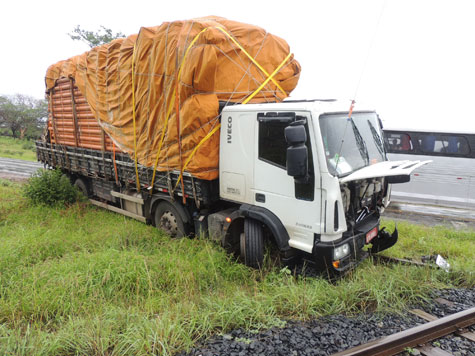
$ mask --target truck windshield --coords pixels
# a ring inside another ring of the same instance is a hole
[[[366,112],[362,113],[353,113],[350,119],[347,114],[327,114],[321,115],[319,120],[322,137],[324,145],[327,164],[330,173],[339,177],[347,175],[363,167],[380,162],[385,160],[385,155],[381,130],[376,114],[373,112]]]

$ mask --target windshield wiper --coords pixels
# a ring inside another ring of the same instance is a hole
[[[363,138],[354,121],[352,117],[348,120],[350,120],[357,144],[361,157],[365,160],[366,164],[369,164],[369,156],[367,148]]]
[[[383,143],[380,136],[373,125],[368,119],[367,121],[369,126],[373,137],[373,139],[379,152],[384,156],[384,148]]]

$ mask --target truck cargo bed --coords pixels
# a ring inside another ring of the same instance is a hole
[[[37,157],[39,161],[53,168],[58,168],[78,175],[101,179],[111,182],[119,182],[118,186],[136,189],[136,174],[133,160],[125,153],[105,151],[54,144],[38,141],[36,145]],[[206,206],[219,199],[219,191],[218,180],[211,181],[193,178],[189,173],[183,173],[184,192],[185,198],[195,200],[197,204]],[[183,196],[181,183],[175,188],[179,175],[179,171],[163,172],[157,171],[154,183],[154,192],[160,192],[176,196]],[[138,164],[139,178],[142,190],[149,191],[153,173],[153,169]]]

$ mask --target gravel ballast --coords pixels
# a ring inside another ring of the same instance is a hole
[[[408,312],[403,315],[389,315],[381,316],[369,314],[362,314],[355,317],[347,317],[343,315],[337,315],[321,318],[307,322],[288,321],[283,328],[272,328],[268,330],[256,333],[247,332],[239,329],[223,335],[216,336],[204,342],[201,346],[194,348],[188,353],[181,353],[180,356],[203,356],[226,355],[234,356],[257,355],[330,355],[384,336],[392,334],[427,322],[420,318]],[[443,298],[453,303],[442,304],[434,301],[430,304],[423,304],[414,306],[438,317],[446,316],[475,306],[475,288],[470,289],[455,289],[434,291],[434,299]],[[475,343],[459,336],[449,336],[433,342],[431,344],[457,356],[475,355]],[[475,331],[472,326],[471,331]]]

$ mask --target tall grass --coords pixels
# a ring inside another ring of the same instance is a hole
[[[327,314],[403,310],[406,305],[428,297],[430,290],[454,285],[475,287],[475,279],[473,275],[475,255],[474,240],[475,233],[417,227],[400,223],[401,242],[386,253],[395,256],[416,257],[422,254],[442,253],[453,264],[457,278],[438,269],[391,265],[375,265],[368,259],[355,271],[335,284],[320,278],[296,278],[285,269],[268,268],[260,272],[249,269],[235,261],[218,246],[205,239],[171,239],[154,228],[113,213],[83,204],[75,204],[66,209],[28,206],[17,183],[0,184],[0,354],[23,355],[169,355],[190,347],[197,341],[214,333],[226,332],[234,328],[258,329],[284,325],[287,319],[305,320]]]

